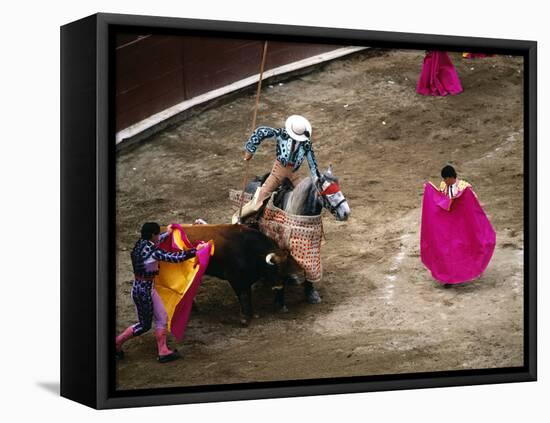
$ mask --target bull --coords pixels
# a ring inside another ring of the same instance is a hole
[[[272,239],[255,229],[244,225],[224,224],[200,224],[196,225],[181,225],[191,242],[213,240],[215,247],[215,253],[211,258],[205,274],[228,281],[236,294],[240,305],[241,324],[245,326],[249,324],[253,314],[251,290],[252,285],[261,279],[265,280],[275,289],[282,288],[284,282],[290,280],[303,280],[304,272],[288,251],[280,249]]]

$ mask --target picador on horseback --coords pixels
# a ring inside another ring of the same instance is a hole
[[[298,115],[291,115],[286,121],[284,128],[273,128],[264,126],[258,127],[245,144],[245,153],[244,160],[250,160],[262,142],[268,138],[276,138],[276,159],[270,174],[263,184],[256,192],[252,200],[243,207],[241,215],[241,220],[259,210],[266,199],[282,184],[284,179],[288,178],[295,187],[299,179],[297,172],[306,157],[307,159],[312,177],[318,177],[319,173],[312,146],[311,138],[312,127],[308,120]],[[237,212],[232,219],[235,224],[239,217]]]
[[[256,188],[252,199],[233,215],[232,223],[243,222],[248,217],[258,214],[264,215],[260,221],[260,230],[269,236],[276,238],[281,248],[288,247],[295,258],[304,265],[306,271],[305,292],[306,300],[312,304],[321,303],[321,298],[313,283],[321,278],[320,251],[320,244],[322,232],[321,213],[323,207],[328,209],[340,220],[346,220],[350,213],[350,208],[338,185],[337,179],[332,174],[331,167],[322,175],[318,169],[311,141],[312,127],[309,121],[303,116],[293,115],[286,120],[284,128],[258,127],[246,142],[244,160],[250,160],[263,140],[274,137],[276,141],[276,158],[271,171],[260,186]],[[306,159],[308,163],[311,176],[300,181],[297,172]],[[286,308],[284,301],[284,294],[281,288],[276,300],[282,308]],[[277,193],[275,201],[271,200],[267,206],[264,204],[280,186],[284,188]],[[301,233],[300,237],[293,236],[290,226],[294,226]],[[301,244],[301,251],[297,251]],[[264,205],[266,209],[262,212]]]

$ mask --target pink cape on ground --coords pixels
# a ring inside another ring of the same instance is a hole
[[[465,52],[467,53],[463,53],[463,57],[469,59],[481,58],[492,57],[495,55],[493,54],[479,53],[475,53]]]
[[[178,266],[187,268],[182,272],[170,272],[168,276],[171,280],[172,287],[178,287],[178,289],[185,288],[183,296],[178,296],[176,292],[172,292],[171,298],[175,298],[179,300],[175,306],[167,309],[170,331],[179,342],[183,339],[192,308],[192,304],[207,267],[214,248],[213,244],[209,243],[207,247],[197,251],[195,258],[189,260],[193,260],[193,270],[191,271],[184,261]],[[159,245],[163,250],[171,252],[177,252],[194,247],[198,242],[192,243],[187,237],[181,226],[177,224],[172,224],[173,232]],[[161,299],[165,300],[166,296],[171,294],[170,293],[161,294]],[[163,267],[161,263],[161,272],[163,272]],[[177,268],[178,264],[171,264]]]
[[[496,234],[480,204],[470,187],[460,192],[452,201],[438,190],[432,184],[427,183],[424,190],[422,213],[420,245],[421,260],[431,272],[433,277],[441,283],[455,284],[473,280],[480,276],[490,262],[496,243]]]
[[[439,96],[445,96],[449,94],[454,95],[461,93],[463,90],[456,70],[447,52],[435,51],[428,51],[424,58],[421,74],[416,89],[417,93],[424,95]]]

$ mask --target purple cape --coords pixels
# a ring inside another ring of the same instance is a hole
[[[462,191],[452,200],[443,194],[430,183],[425,185],[423,200],[420,245],[421,259],[424,264],[431,272],[433,277],[441,283],[460,283],[477,279],[486,268],[492,256],[496,242],[496,235],[486,215],[470,187]]]

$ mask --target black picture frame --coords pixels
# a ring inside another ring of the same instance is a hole
[[[532,381],[537,379],[536,317],[537,273],[536,251],[537,241],[536,157],[537,151],[537,43],[528,41],[294,26],[110,14],[95,14],[61,27],[61,395],[97,409],[344,393]],[[115,152],[113,116],[113,81],[112,34],[117,28],[152,29],[158,32],[178,33],[188,31],[219,36],[255,36],[265,39],[284,39],[390,48],[464,50],[523,56],[525,68],[524,89],[525,172],[524,181],[524,228],[525,232],[524,277],[524,363],[523,367],[310,380],[269,382],[231,385],[217,385],[200,388],[168,388],[118,392],[113,389],[114,350],[111,342],[114,338],[114,182]]]

